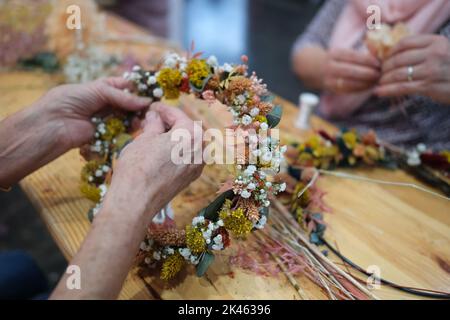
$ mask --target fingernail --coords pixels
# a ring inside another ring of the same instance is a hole
[[[152,99],[148,97],[137,97],[140,103],[148,105],[150,105],[152,101]]]

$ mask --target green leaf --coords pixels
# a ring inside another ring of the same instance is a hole
[[[267,217],[268,219],[269,215],[269,207],[263,207],[263,208],[259,210],[260,214]]]
[[[189,81],[190,87],[194,92],[200,93],[203,92],[204,89],[210,79],[211,79],[212,75],[209,75],[204,79],[201,87],[199,88],[195,86],[190,82]]]
[[[196,269],[196,273],[198,277],[202,277],[206,272],[209,267],[214,260],[215,258],[214,254],[213,254],[209,252],[205,252],[202,257],[199,263],[197,264]]]
[[[224,192],[211,203],[206,207],[200,211],[199,215],[203,216],[207,219],[212,221],[216,221],[218,218],[218,213],[223,205],[226,199],[230,199],[234,197],[234,192],[231,190],[227,190],[229,191]]]
[[[275,97],[274,95],[268,95],[260,97],[260,100],[263,102],[272,103]]]
[[[117,148],[122,149],[129,141],[133,139],[131,135],[126,133],[121,133],[115,137],[116,141],[115,146],[116,144]]]
[[[270,128],[272,128],[276,127],[279,123],[281,119],[282,113],[282,107],[278,105],[273,108],[273,109],[267,116],[268,124]]]
[[[94,219],[94,215],[93,210],[95,208],[91,208],[88,212],[87,215],[88,219],[90,222],[91,223],[92,223]]]
[[[124,133],[120,134],[116,137],[116,148],[117,156],[119,156],[123,150],[127,145],[133,141],[133,139],[131,135]]]

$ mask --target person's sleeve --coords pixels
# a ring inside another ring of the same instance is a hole
[[[317,46],[327,49],[330,38],[335,24],[344,7],[346,4],[347,0],[327,0],[307,28],[306,31],[297,38],[292,48],[292,53],[296,52],[306,47]]]

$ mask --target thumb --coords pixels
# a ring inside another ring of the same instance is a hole
[[[105,104],[121,109],[128,111],[136,111],[141,110],[149,106],[152,101],[149,97],[140,97],[120,89],[118,89],[106,83],[100,83],[98,89],[98,93]]]
[[[156,135],[161,134],[165,132],[165,126],[160,116],[157,112],[151,110],[151,111],[147,112],[145,119],[143,123],[144,134],[149,135]]]

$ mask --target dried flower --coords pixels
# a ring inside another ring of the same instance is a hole
[[[80,186],[80,190],[83,195],[87,198],[95,202],[101,201],[100,200],[101,198],[100,189],[95,186],[95,185],[87,183],[88,182],[82,182]]]
[[[202,98],[209,104],[213,104],[216,100],[216,98],[214,92],[211,90],[207,90],[202,93]]]
[[[205,88],[206,90],[210,90],[214,91],[218,89],[220,86],[220,80],[218,76],[217,75],[213,75],[208,81]]]
[[[274,105],[272,103],[268,102],[260,102],[258,106],[259,110],[260,110],[260,114],[265,116],[266,115],[270,113],[274,107]]]
[[[182,79],[181,71],[169,68],[165,68],[160,71],[157,80],[158,84],[163,88],[165,97],[168,99],[177,99],[180,93],[179,89]]]
[[[186,226],[186,243],[187,247],[191,250],[192,253],[197,254],[204,252],[206,249],[206,241],[203,236],[201,231],[197,228],[190,225]]]
[[[125,127],[122,120],[118,118],[109,118],[106,122],[106,131],[103,135],[102,133],[102,138],[106,141],[110,141],[119,134],[125,132]]]
[[[260,216],[258,207],[256,203],[253,199],[245,199],[241,198],[239,201],[238,205],[243,209],[247,218],[254,223],[255,223],[259,220]]]
[[[148,236],[161,246],[172,246],[181,247],[186,245],[186,234],[185,230],[171,229],[149,229]]]
[[[243,208],[238,208],[234,210],[229,209],[229,205],[225,204],[219,214],[220,219],[222,219],[224,223],[225,228],[233,233],[237,237],[245,237],[250,233],[253,228],[253,224],[245,215]]]
[[[343,141],[344,141],[347,148],[352,149],[354,148],[357,142],[357,137],[356,133],[352,131],[347,131],[349,132],[345,132],[342,136]]]
[[[252,82],[251,80],[243,76],[235,76],[237,77],[232,77],[229,82],[227,90],[231,93],[238,95],[243,93],[249,89],[251,88]]]
[[[209,76],[210,72],[210,68],[206,62],[205,60],[194,59],[189,62],[189,63],[186,69],[189,79],[190,82],[197,88],[201,88],[203,85],[204,80]]]
[[[177,250],[176,252],[168,257],[163,263],[160,277],[161,279],[166,281],[171,279],[175,277],[181,270],[185,262],[184,258],[181,255]]]

